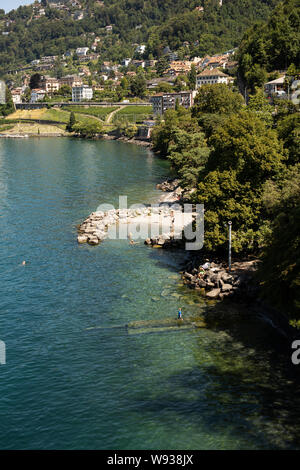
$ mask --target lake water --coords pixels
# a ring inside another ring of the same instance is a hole
[[[118,204],[118,195],[127,195],[130,203],[155,201],[159,194],[154,185],[169,173],[168,164],[143,148],[116,142],[101,142],[60,139],[1,140],[0,145],[0,339],[6,342],[7,364],[0,366],[0,449],[251,449],[299,447],[300,394],[296,379],[297,368],[291,368],[283,349],[276,352],[274,346],[279,340],[272,330],[256,319],[246,307],[208,305],[198,295],[182,285],[179,273],[186,254],[152,249],[143,245],[129,246],[128,241],[108,240],[98,247],[78,246],[76,239],[76,226],[102,203]],[[214,320],[206,329],[169,328],[166,322],[175,319],[179,305],[183,308],[185,318],[200,319],[209,313]],[[132,322],[139,322],[136,328],[125,327]]]

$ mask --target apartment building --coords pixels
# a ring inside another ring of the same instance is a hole
[[[182,106],[188,109],[193,106],[194,100],[194,93],[191,91],[182,91],[177,93],[159,93],[155,95],[150,98],[153,108],[154,115],[163,115],[167,110],[171,109],[175,109],[177,103]]]
[[[72,89],[72,101],[75,102],[88,101],[92,99],[93,97],[93,88],[86,85],[82,85],[80,86],[73,86]]]

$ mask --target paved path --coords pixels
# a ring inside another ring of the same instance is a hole
[[[106,119],[105,123],[107,124],[111,123],[112,119],[113,119],[114,115],[122,109],[126,107],[127,106],[122,106],[120,107],[119,107],[115,110],[110,113],[106,118]]]

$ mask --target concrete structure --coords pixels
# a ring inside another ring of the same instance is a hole
[[[227,84],[233,81],[233,78],[220,71],[216,70],[205,70],[198,75],[197,74],[196,87],[197,90],[200,87],[205,84],[216,84],[223,83]]]
[[[163,115],[167,110],[171,109],[175,109],[177,103],[182,106],[188,109],[193,106],[194,100],[194,93],[191,91],[183,91],[176,93],[160,93],[155,95],[150,98],[150,100],[153,106],[153,111],[154,115]]]
[[[93,88],[86,85],[82,85],[80,86],[76,86],[72,88],[72,101],[75,102],[88,101],[92,99],[93,97]]]

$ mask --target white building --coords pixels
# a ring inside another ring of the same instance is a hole
[[[22,95],[22,87],[11,90],[12,99],[14,104],[18,104],[22,103],[21,97]]]
[[[89,48],[88,47],[84,47],[82,48],[78,48],[76,49],[76,53],[79,57],[86,56],[88,51],[89,51]]]
[[[279,95],[284,93],[285,91],[284,92],[285,75],[283,76],[278,78],[274,80],[267,82],[264,86],[266,95],[268,96],[275,95]]]
[[[142,45],[144,44],[137,46],[136,50],[134,51],[137,53],[143,55],[145,53],[146,49],[146,45]]]
[[[197,90],[200,87],[205,84],[216,84],[223,83],[227,84],[233,81],[233,78],[218,70],[212,69],[214,70],[205,70],[198,75],[197,74],[196,87]]]
[[[46,94],[46,91],[42,89],[33,89],[31,93],[31,97],[30,102],[33,103],[37,103],[35,102],[39,101],[43,100]]]
[[[75,102],[87,101],[92,99],[93,97],[93,88],[86,85],[81,85],[83,86],[78,86],[72,87],[72,101]]]
[[[127,67],[128,67],[131,62],[132,59],[130,58],[126,58],[122,60],[121,65]]]

